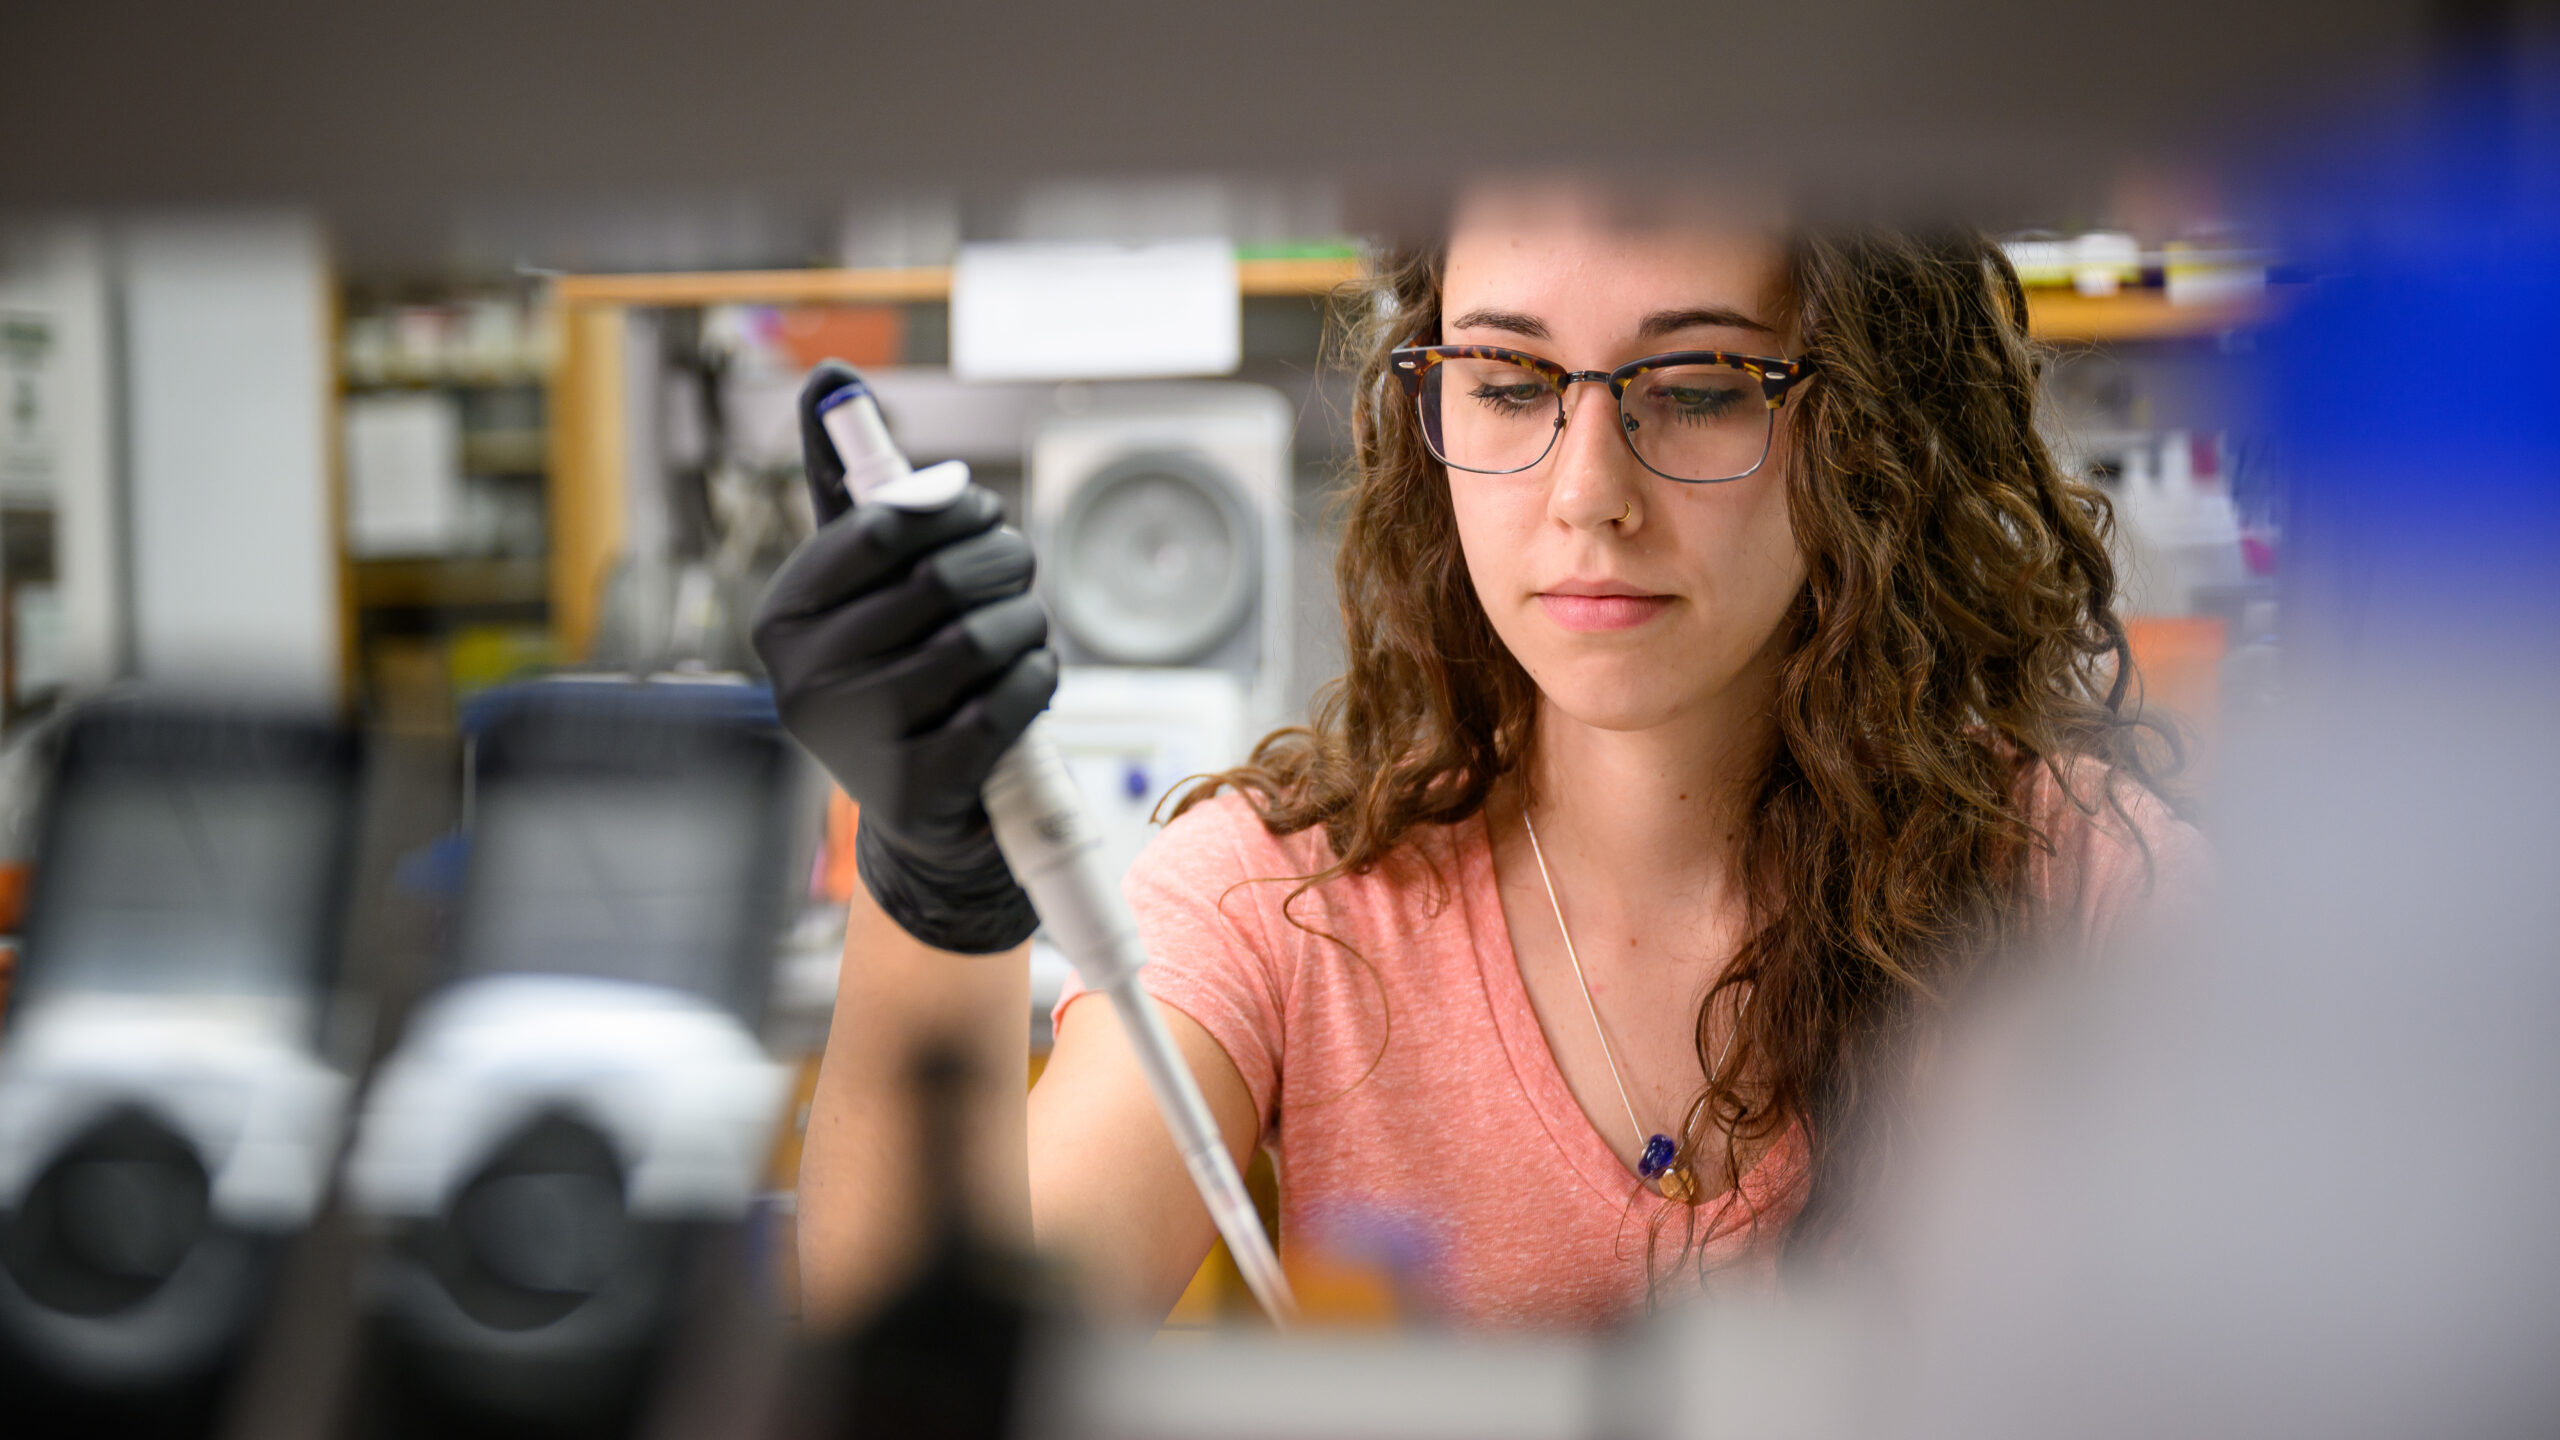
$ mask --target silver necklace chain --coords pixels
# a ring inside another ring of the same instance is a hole
[[[1524,803],[1521,814],[1536,863],[1578,987],[1635,1138],[1639,1152],[1646,1146],[1649,1134],[1636,1115],[1579,960],[1533,822]],[[1714,1073],[1720,1073],[1736,1036],[1730,1030],[1716,1060]]]

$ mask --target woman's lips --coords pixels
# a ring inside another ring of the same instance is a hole
[[[1542,592],[1536,598],[1549,618],[1565,629],[1576,631],[1607,631],[1631,628],[1652,619],[1673,602],[1669,595],[1600,595]]]

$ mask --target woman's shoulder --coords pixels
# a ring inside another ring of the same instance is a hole
[[[1339,860],[1321,824],[1284,834],[1272,831],[1249,795],[1230,789],[1193,803],[1161,829],[1131,867],[1128,883],[1133,892],[1190,894],[1213,899],[1253,891],[1256,903],[1276,907],[1312,877],[1327,877],[1294,904],[1302,912],[1311,904],[1334,910],[1394,909],[1440,887],[1428,882],[1446,871],[1459,837],[1441,832],[1448,827],[1417,827],[1392,859],[1361,872],[1333,873]]]
[[[1301,875],[1320,873],[1335,862],[1321,826],[1286,835],[1274,834],[1246,794],[1230,789],[1195,802],[1163,826],[1138,858],[1138,868],[1164,874],[1234,879],[1280,874]]]
[[[2188,906],[2201,899],[2210,880],[2211,850],[2204,836],[2139,776],[2091,756],[2031,765],[2026,780],[2026,810],[2043,838],[2029,863],[2028,888],[2049,914],[2075,918],[2085,941],[2102,944],[2142,917]]]
[[[2102,848],[2200,843],[2200,836],[2153,787],[2133,772],[2091,756],[2075,756],[2031,765],[2025,775],[2027,807],[2036,822],[2058,843],[2066,834]]]

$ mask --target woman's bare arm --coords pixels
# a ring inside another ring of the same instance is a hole
[[[1104,1314],[1153,1323],[1171,1308],[1217,1239],[1215,1228],[1162,1119],[1112,1004],[1094,995],[1065,1010],[1050,1060],[1029,1099],[1029,1146],[1033,1229],[1040,1247],[1073,1264],[1089,1302]],[[1250,1093],[1227,1053],[1205,1029],[1178,1009],[1158,1007],[1196,1080],[1240,1169],[1258,1146],[1261,1132]]]
[[[799,1243],[805,1310],[823,1325],[861,1313],[899,1283],[922,1232],[908,1067],[919,1046],[938,1035],[964,1049],[981,1084],[968,1101],[964,1162],[979,1226],[1017,1244],[1027,1231],[1038,1248],[1067,1262],[1096,1308],[1123,1317],[1161,1318],[1216,1238],[1110,1007],[1099,998],[1070,1006],[1040,1084],[1026,1099],[1029,997],[1024,950],[974,957],[939,951],[915,941],[859,890],[852,903],[834,1018],[813,1099],[799,1185]],[[1250,1094],[1226,1054],[1196,1022],[1169,1008],[1163,1012],[1240,1164],[1259,1140]]]
[[[798,1186],[798,1240],[804,1311],[813,1322],[830,1325],[867,1310],[902,1280],[922,1233],[911,1066],[921,1047],[938,1039],[960,1048],[977,1083],[964,1108],[971,1134],[962,1149],[968,1193],[981,1204],[975,1222],[997,1237],[1018,1241],[1029,1228],[1024,1135],[1028,986],[1024,946],[997,955],[963,955],[932,949],[908,935],[858,887],[850,911],[834,1015],[812,1100]]]

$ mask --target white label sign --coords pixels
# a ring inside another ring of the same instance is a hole
[[[434,554],[449,550],[459,529],[462,482],[459,403],[448,393],[400,393],[353,397],[344,406],[347,545],[357,557]]]
[[[1142,245],[1031,243],[964,246],[954,271],[951,306],[951,356],[953,373],[966,380],[1114,379],[1228,374],[1241,359],[1241,305],[1233,247],[1223,238]]]

